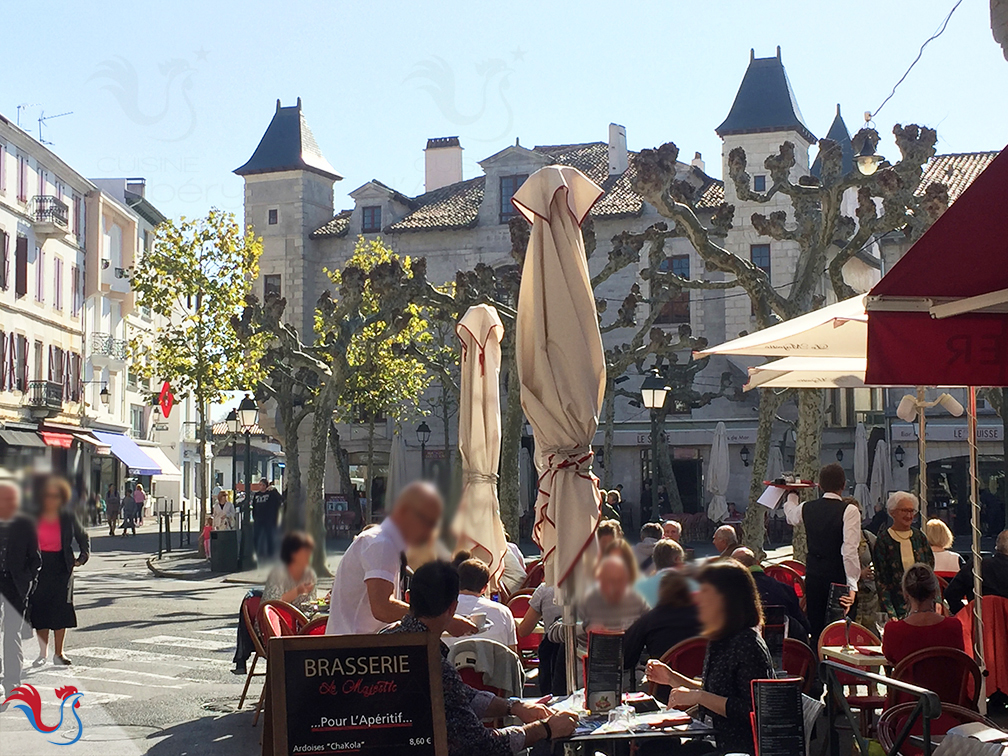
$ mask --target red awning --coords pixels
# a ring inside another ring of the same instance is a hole
[[[64,448],[66,449],[70,447],[74,439],[72,435],[65,433],[44,430],[40,430],[39,433],[42,437],[46,445],[52,447]]]
[[[866,305],[869,313],[866,383],[872,385],[1008,386],[1008,150],[1003,151],[871,291]],[[961,301],[989,294],[989,299],[976,302]],[[950,306],[960,314],[945,313],[942,306]]]

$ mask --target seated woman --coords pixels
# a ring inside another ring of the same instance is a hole
[[[698,635],[700,630],[697,608],[693,601],[688,578],[669,569],[662,574],[658,590],[658,600],[656,606],[638,619],[626,632],[624,640],[624,669],[632,669],[636,667],[644,650],[650,658],[659,658],[679,642]]]
[[[933,552],[935,562],[934,569],[936,573],[954,576],[962,566],[962,557],[957,553],[949,550],[953,544],[954,538],[948,526],[940,519],[934,518],[927,521],[925,528],[925,534]]]
[[[752,709],[751,681],[773,677],[770,653],[756,628],[763,621],[761,604],[753,578],[747,569],[733,559],[705,566],[697,577],[700,586],[697,601],[703,633],[709,640],[703,668],[703,680],[689,679],[657,660],[649,660],[646,671],[648,679],[661,685],[673,685],[668,705],[680,710],[699,705],[701,717],[712,719],[717,747],[721,752],[755,753],[750,716]]]
[[[263,590],[262,600],[281,600],[293,605],[306,614],[310,614],[312,610],[310,604],[315,598],[316,575],[309,565],[315,544],[311,536],[304,532],[294,531],[284,536],[280,549],[281,564],[276,566],[269,574]]]
[[[936,612],[936,606],[941,597],[937,578],[928,564],[916,563],[904,573],[902,589],[909,609],[906,619],[889,621],[884,627],[883,640],[883,653],[890,662],[896,664],[909,655],[922,649],[934,647],[945,647],[965,651],[962,624],[955,617],[944,617]]]

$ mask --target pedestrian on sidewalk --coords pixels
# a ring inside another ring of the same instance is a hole
[[[110,484],[106,493],[105,501],[106,503],[106,516],[109,527],[109,535],[114,537],[116,528],[122,508],[122,500],[114,486]]]
[[[135,512],[135,518],[138,524],[142,526],[143,524],[143,516],[146,499],[147,497],[142,485],[138,483],[135,488],[133,495],[133,498],[136,505]]]
[[[22,631],[41,565],[35,524],[20,512],[20,490],[12,481],[0,481],[0,633],[2,637],[2,677],[0,689],[9,692],[20,685],[23,662]]]
[[[126,529],[131,529],[134,536],[136,535],[136,503],[133,495],[127,486],[126,492],[122,498],[121,504],[122,524],[122,537],[126,537]]]
[[[72,664],[63,652],[67,629],[78,626],[73,603],[73,568],[83,565],[90,558],[89,536],[74,512],[68,509],[71,493],[67,480],[53,475],[44,484],[37,528],[42,565],[33,599],[31,622],[38,638],[39,655],[32,666],[39,667],[46,664],[50,631],[53,631],[55,643],[53,664],[66,666]],[[76,541],[79,553],[74,556],[73,541]]]

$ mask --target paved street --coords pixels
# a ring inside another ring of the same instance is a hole
[[[43,724],[52,725],[59,721],[60,711],[53,689],[72,684],[85,693],[78,711],[84,725],[82,739],[72,748],[75,754],[127,755],[246,754],[258,750],[261,727],[252,728],[252,712],[263,678],[253,680],[251,700],[240,713],[235,710],[244,679],[230,674],[235,638],[235,612],[248,586],[228,583],[218,576],[193,581],[154,577],[144,563],[157,546],[156,525],[147,524],[136,538],[109,537],[101,528],[90,528],[93,552],[90,562],[76,574],[75,600],[80,628],[69,633],[66,652],[73,662],[71,669],[49,665],[39,670],[27,670],[25,681],[39,689],[43,703]],[[10,708],[0,715],[0,756],[17,756],[68,752],[47,740],[70,740],[76,735],[76,726],[64,726],[52,736],[37,733],[18,709]],[[25,642],[26,663],[36,658],[37,648],[34,638]]]

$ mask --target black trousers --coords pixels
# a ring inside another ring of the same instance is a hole
[[[233,660],[236,664],[241,664],[245,663],[255,650],[253,642],[245,624],[244,619],[239,608],[237,625],[236,650]],[[262,590],[258,589],[251,589],[246,593],[244,598],[249,598],[255,596],[262,596]]]
[[[817,648],[818,640],[822,630],[828,622],[827,613],[831,588],[832,583],[846,584],[846,575],[833,576],[809,575],[805,576],[806,611],[810,627],[810,645],[813,649]]]
[[[9,574],[0,574],[0,635],[2,635],[2,666],[0,679],[7,694],[20,684],[23,663],[22,634],[25,605]]]

